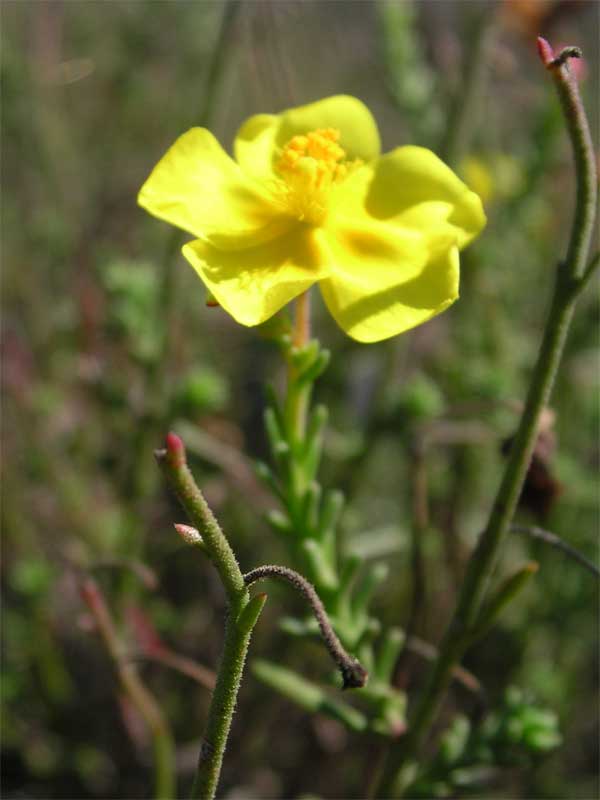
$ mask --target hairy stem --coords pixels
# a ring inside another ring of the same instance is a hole
[[[273,565],[263,565],[244,575],[244,580],[248,586],[256,581],[271,578],[279,578],[288,582],[302,594],[311,606],[329,654],[340,670],[343,680],[343,688],[361,688],[366,684],[368,676],[367,672],[358,661],[347,653],[333,629],[323,605],[313,585],[297,572],[285,566]]]
[[[456,609],[440,648],[440,653],[428,683],[416,707],[407,736],[391,747],[378,788],[378,797],[393,797],[403,788],[399,785],[405,763],[416,757],[441,704],[455,665],[459,662],[471,640],[469,635],[476,625],[483,597],[495,564],[500,547],[508,531],[522,487],[537,435],[540,416],[549,396],[562,354],[564,344],[572,316],[577,292],[572,290],[581,280],[585,270],[596,210],[596,173],[594,156],[588,124],[576,83],[568,65],[568,57],[543,62],[553,77],[563,109],[574,154],[577,192],[576,208],[566,262],[559,265],[552,302],[524,409],[486,529],[481,535],[476,548],[470,559]]]
[[[234,553],[196,483],[187,465],[184,445],[180,438],[171,433],[167,436],[166,449],[156,452],[158,463],[191,521],[200,533],[204,550],[217,569],[227,595],[229,604],[224,647],[219,667],[191,796],[203,800],[211,800],[215,795],[219,781],[222,763],[232,720],[251,634],[267,596],[260,595],[251,599]]]

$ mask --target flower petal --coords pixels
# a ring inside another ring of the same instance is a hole
[[[213,135],[204,128],[193,128],[180,137],[156,166],[139,193],[138,203],[152,214],[220,247],[236,249],[269,240],[282,232],[289,223],[277,214],[264,188],[244,174],[237,164],[227,155]]]
[[[193,241],[185,245],[182,251],[218,302],[237,322],[249,326],[260,324],[272,316],[291,300],[307,289],[316,281],[330,274],[327,253],[321,243],[322,232],[305,226],[297,226],[294,230],[268,243],[237,252],[220,250],[200,240]]]
[[[237,132],[234,142],[234,154],[236,160],[244,172],[258,178],[272,177],[275,147],[275,140],[281,121],[281,115],[263,114],[257,114],[246,120]]]
[[[286,144],[293,136],[324,128],[335,128],[341,132],[340,145],[346,152],[349,159],[373,160],[380,155],[380,140],[377,125],[370,111],[359,99],[346,95],[338,95],[288,110],[278,115],[256,115],[247,120],[238,132],[234,146],[236,159],[244,171],[252,175],[266,175],[272,173],[278,150]]]
[[[363,166],[339,186],[334,212],[341,218],[354,218],[364,215],[379,220],[383,220],[399,228],[417,230],[426,235],[451,234],[460,250],[464,247],[485,227],[486,219],[480,198],[473,192],[432,152],[424,148],[412,146],[398,148],[383,156],[375,164]]]
[[[453,238],[445,235],[428,238],[413,230],[396,230],[383,223],[374,222],[365,225],[327,230],[327,235],[333,266],[332,276],[320,282],[320,289],[329,311],[343,330],[351,337],[362,342],[376,342],[398,334],[426,321],[446,308],[458,297],[459,272],[458,251]]]

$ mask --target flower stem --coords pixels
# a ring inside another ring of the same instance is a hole
[[[295,317],[293,337],[293,346],[299,348],[305,346],[308,342],[310,338],[310,295],[308,289],[296,299],[295,310]]]
[[[224,646],[193,786],[191,797],[206,800],[214,798],[219,780],[222,763],[236,702],[251,634],[267,595],[259,595],[251,599],[235,555],[196,483],[187,465],[184,445],[179,437],[171,433],[167,437],[165,450],[155,452],[158,462],[188,516],[201,535],[205,551],[217,569],[227,595],[229,604]]]
[[[288,365],[288,389],[286,399],[286,422],[288,429],[288,434],[293,446],[297,446],[303,441],[306,430],[306,423],[311,390],[311,384],[307,382],[301,382],[297,380],[296,368],[290,358]],[[296,299],[294,325],[292,336],[292,344],[294,349],[300,349],[306,346],[310,340],[310,295],[308,289]]]
[[[545,64],[553,77],[563,109],[574,154],[577,191],[576,207],[567,258],[558,268],[554,293],[526,403],[488,523],[470,559],[456,610],[440,648],[440,653],[428,683],[415,710],[408,734],[391,747],[378,788],[378,797],[392,797],[402,790],[401,784],[403,768],[407,762],[416,757],[439,708],[454,669],[472,640],[470,635],[476,625],[482,602],[501,545],[508,531],[522,487],[537,435],[540,416],[549,396],[560,360],[574,308],[578,287],[584,274],[596,210],[596,169],[589,128],[576,83],[570,71],[567,58],[560,57]]]

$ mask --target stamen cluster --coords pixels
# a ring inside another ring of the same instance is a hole
[[[348,165],[344,162],[347,153],[339,144],[340,132],[332,128],[326,128],[295,136],[283,147],[276,169],[285,181],[285,201],[289,212],[300,220],[315,223],[321,222],[326,212],[326,194],[333,184],[343,179],[348,173]]]

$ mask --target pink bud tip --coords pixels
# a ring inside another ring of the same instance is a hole
[[[185,524],[178,523],[174,523],[174,527],[177,532],[187,544],[198,545],[202,545],[202,538],[198,530]]]
[[[551,65],[555,58],[555,55],[553,49],[547,40],[542,37],[537,37],[537,47],[540,58],[545,67],[547,68]]]
[[[177,468],[184,466],[186,458],[185,447],[181,438],[172,432],[169,432],[166,437],[166,444],[167,454],[171,465]]]

